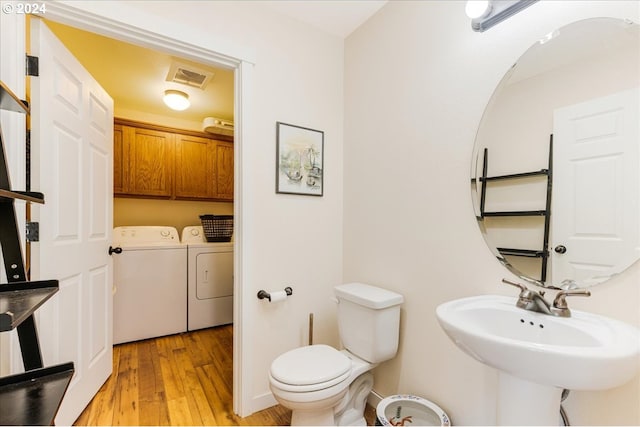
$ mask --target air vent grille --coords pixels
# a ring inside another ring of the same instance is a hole
[[[167,81],[178,83],[203,90],[215,74],[211,71],[200,69],[190,65],[174,62],[170,68],[166,80]]]

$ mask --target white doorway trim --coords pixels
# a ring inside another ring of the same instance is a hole
[[[253,62],[245,50],[240,48],[230,49],[238,54],[225,54],[185,41],[165,36],[157,32],[121,21],[121,17],[139,16],[139,10],[130,9],[132,13],[123,13],[123,9],[129,9],[125,2],[118,2],[119,14],[108,13],[109,8],[114,8],[114,2],[48,2],[45,19],[54,21],[141,46],[164,52],[209,65],[235,69],[234,108],[235,135],[234,144],[234,213],[235,219],[234,312],[233,355],[233,411],[243,418],[254,412],[252,402],[251,367],[245,355],[251,354],[251,344],[244,326],[251,325],[249,310],[243,310],[243,294],[245,293],[244,250],[247,240],[243,227],[246,212],[243,208],[243,199],[247,192],[244,185],[242,167],[245,158],[243,143],[249,134],[248,129]],[[220,51],[230,50],[221,40]],[[209,38],[209,42],[217,47],[217,43]]]

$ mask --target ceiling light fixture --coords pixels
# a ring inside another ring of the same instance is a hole
[[[539,0],[469,0],[465,8],[467,15],[471,18],[472,30],[479,32],[483,32],[506,19],[514,15]]]
[[[186,109],[190,107],[189,95],[181,91],[175,90],[165,90],[163,100],[166,105],[170,108],[177,111],[181,111]]]
[[[465,11],[468,17],[472,19],[476,19],[487,16],[491,12],[492,6],[490,0],[468,0],[465,9]]]

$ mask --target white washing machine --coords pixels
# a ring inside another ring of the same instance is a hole
[[[187,267],[187,248],[181,244],[177,230],[173,227],[159,226],[129,226],[115,228],[113,233],[114,283],[115,290],[113,306],[113,332],[115,344],[184,332],[187,328],[187,291],[186,287]]]
[[[204,235],[202,226],[188,226],[182,230],[182,244],[187,246],[188,262],[187,273],[188,323],[187,327],[189,331],[210,327],[233,323],[233,243],[207,243]]]

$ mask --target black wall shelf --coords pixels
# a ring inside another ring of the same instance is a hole
[[[502,247],[496,248],[501,256],[512,256],[532,258],[541,258],[540,279],[541,283],[546,281],[549,255],[548,245],[550,229],[551,203],[552,188],[553,142],[553,135],[550,135],[548,160],[548,168],[532,171],[510,174],[492,176],[488,176],[488,148],[484,149],[482,176],[477,179],[481,182],[480,214],[479,221],[487,217],[542,217],[544,221],[542,248],[538,249],[506,248]],[[535,177],[536,176],[546,177],[547,185],[545,203],[545,209],[541,210],[509,211],[485,211],[485,206],[487,189],[487,183],[492,181],[513,180]]]
[[[38,425],[53,425],[55,417],[74,372],[73,362],[29,371],[19,374],[0,378],[0,425],[15,425],[19,426]]]
[[[16,328],[25,320],[30,316],[45,302],[59,290],[57,279],[48,281],[22,282],[11,283],[0,286],[0,332],[12,330]]]
[[[42,204],[44,204],[44,195],[38,192],[16,191],[12,191],[0,189],[0,201],[20,200]]]
[[[26,103],[18,98],[1,80],[0,82],[0,109],[16,112],[29,114],[29,108]]]

